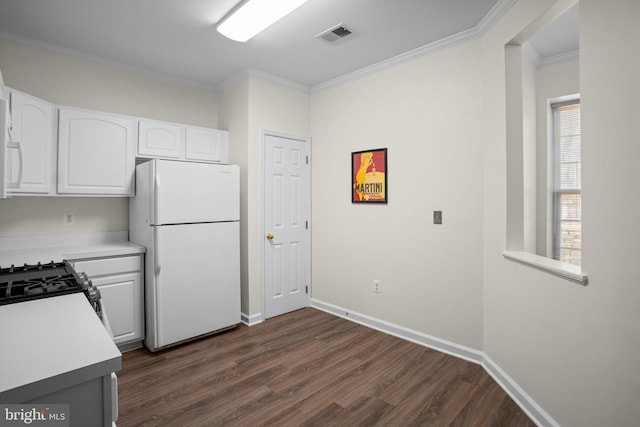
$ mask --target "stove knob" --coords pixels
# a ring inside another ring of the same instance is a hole
[[[87,290],[89,299],[92,302],[97,302],[102,297],[98,288],[90,284],[90,285]]]
[[[86,287],[90,285],[90,282],[86,273],[82,272],[81,272],[77,274],[83,286]]]

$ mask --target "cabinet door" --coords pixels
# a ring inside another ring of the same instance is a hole
[[[92,283],[100,290],[102,301],[109,320],[114,337],[114,343],[121,344],[135,341],[139,341],[143,338],[142,319],[143,319],[142,310],[143,305],[141,296],[142,292],[141,275],[139,272],[112,276],[105,276],[91,279]]]
[[[58,172],[58,194],[110,195],[133,196],[133,177],[135,169],[134,136],[135,121],[133,117],[62,107],[59,111]]]
[[[137,155],[145,157],[172,158],[178,159],[184,157],[185,149],[185,127],[176,124],[144,119],[138,121],[138,134]]]
[[[214,129],[194,127],[187,127],[186,132],[186,160],[198,160],[228,164],[228,132]]]
[[[99,288],[104,305],[114,336],[114,342],[119,345],[142,341],[144,337],[143,274],[143,255],[134,256],[110,257],[72,261],[72,265],[77,272],[84,272],[94,285]]]
[[[13,128],[12,132],[13,140],[18,142],[19,146],[8,149],[8,179],[10,183],[16,183],[15,187],[10,188],[10,193],[18,194],[22,193],[33,194],[55,194],[56,164],[54,133],[54,118],[55,108],[53,104],[15,90],[10,91],[10,106]]]

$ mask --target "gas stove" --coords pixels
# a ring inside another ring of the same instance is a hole
[[[100,304],[99,306],[100,295],[99,291],[91,282],[84,273],[77,273],[67,260],[60,262],[55,262],[31,264],[25,264],[21,266],[10,265],[10,267],[0,268],[0,305],[22,302],[37,299],[57,296],[80,292],[84,292],[93,307],[100,316]]]

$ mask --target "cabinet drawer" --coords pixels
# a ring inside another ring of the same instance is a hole
[[[97,276],[110,275],[131,272],[137,272],[142,270],[142,256],[137,256],[119,257],[102,259],[84,260],[74,262],[74,269],[79,272],[85,272],[90,279]]]

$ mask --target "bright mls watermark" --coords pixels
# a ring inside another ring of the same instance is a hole
[[[63,404],[0,404],[0,427],[19,426],[36,426],[47,427],[51,426],[60,427],[70,427],[70,412],[69,405]]]

